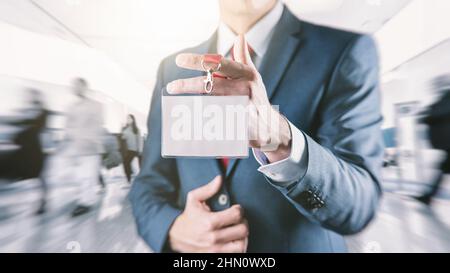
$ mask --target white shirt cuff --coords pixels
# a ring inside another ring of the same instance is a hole
[[[253,153],[255,158],[261,166],[257,170],[262,173],[267,177],[273,181],[282,184],[288,184],[300,180],[306,172],[308,163],[307,161],[308,157],[307,150],[305,147],[306,139],[303,133],[291,123],[289,121],[289,124],[292,136],[291,146],[291,153],[289,157],[280,161],[269,164],[268,160],[264,153],[259,150],[253,149]]]

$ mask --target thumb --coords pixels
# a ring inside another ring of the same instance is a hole
[[[188,202],[196,201],[197,202],[203,202],[214,196],[219,190],[222,184],[222,176],[218,175],[209,183],[203,186],[193,190],[188,194]]]
[[[251,58],[250,52],[248,48],[248,44],[247,43],[244,35],[240,34],[236,39],[234,45],[233,50],[235,61],[248,65],[254,68],[255,68],[255,66]]]

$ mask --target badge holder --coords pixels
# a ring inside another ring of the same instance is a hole
[[[169,95],[164,91],[161,103],[162,118],[161,139],[161,152],[163,157],[221,158],[248,158],[249,150],[248,145],[249,141],[248,134],[248,108],[249,100],[248,96],[214,96],[214,78],[220,77],[220,61],[222,57],[219,55],[207,54],[202,61],[202,67],[206,73],[204,89],[205,95]]]

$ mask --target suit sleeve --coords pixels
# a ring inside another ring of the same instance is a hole
[[[377,50],[373,41],[369,36],[357,36],[350,43],[344,51],[335,68],[319,109],[316,123],[319,124],[310,136],[305,134],[307,154],[307,170],[297,182],[283,188],[269,179],[270,183],[282,192],[301,214],[325,227],[341,234],[353,234],[359,232],[370,222],[376,211],[381,193],[381,189],[378,178],[382,160],[383,148],[380,126],[382,119],[380,111],[379,75]]]
[[[148,119],[148,130],[149,134],[144,144],[143,157],[143,162],[140,173],[134,182],[129,195],[129,199],[132,205],[132,209],[136,222],[139,234],[155,252],[161,252],[165,251],[165,246],[169,229],[177,216],[181,214],[181,210],[177,207],[177,192],[179,181],[175,159],[166,158],[162,158],[161,153],[161,103],[162,89],[164,88],[163,71],[163,62],[158,71],[157,82],[153,94],[150,113]]]

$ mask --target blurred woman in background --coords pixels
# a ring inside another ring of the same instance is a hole
[[[127,118],[127,123],[122,130],[122,148],[123,164],[128,183],[131,183],[132,168],[131,165],[133,159],[138,158],[140,166],[140,154],[141,138],[139,130],[136,123],[135,117],[130,113]]]

